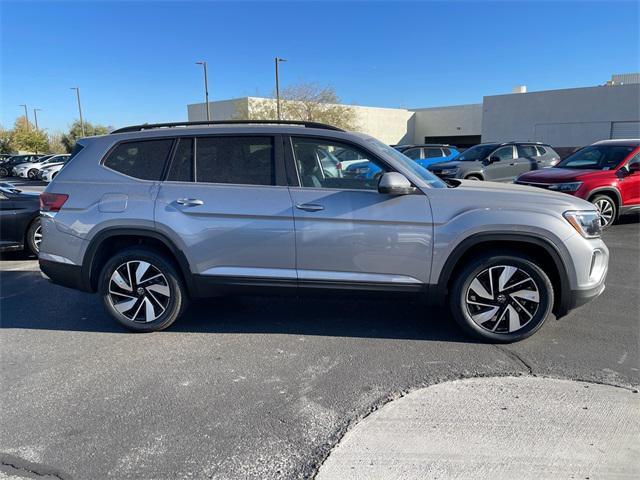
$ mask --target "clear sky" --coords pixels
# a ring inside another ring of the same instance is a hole
[[[8,127],[21,112],[21,104],[42,108],[38,123],[49,131],[64,130],[77,116],[74,92],[69,87],[80,85],[85,118],[91,122],[115,126],[138,123],[187,120],[186,104],[203,101],[202,69],[193,62],[203,59],[209,62],[210,98],[214,100],[253,95],[269,95],[274,88],[273,57],[277,55],[289,60],[281,67],[281,83],[310,82],[333,85],[344,102],[383,107],[421,107],[481,102],[484,95],[507,93],[517,84],[527,84],[529,91],[603,84],[614,73],[640,72],[639,1],[485,2],[295,2],[115,2],[13,2],[1,1],[1,124]]]

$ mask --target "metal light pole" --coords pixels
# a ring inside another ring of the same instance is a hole
[[[77,99],[79,114],[82,135],[84,138],[85,134],[85,131],[82,113],[81,104],[80,98],[79,87],[70,87],[71,90],[75,90],[77,95]]]
[[[279,62],[286,62],[286,59],[275,57],[275,77],[276,89],[277,111],[277,120],[281,120],[280,100],[279,81]]]
[[[203,66],[204,74],[205,99],[207,119],[208,122],[211,121],[210,112],[209,100],[208,91],[208,81],[207,62],[205,61],[199,61],[195,63]]]
[[[37,130],[39,129],[38,124],[37,113],[38,111],[42,111],[42,109],[38,108],[34,108],[33,111],[34,117],[35,129]]]
[[[25,113],[26,127],[27,131],[30,129],[28,116],[28,112],[27,105],[25,104],[18,105],[24,107]]]

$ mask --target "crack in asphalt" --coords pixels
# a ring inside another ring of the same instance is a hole
[[[491,345],[500,351],[513,360],[520,364],[526,369],[527,369],[529,374],[535,377],[537,374],[533,370],[533,366],[526,361],[521,355],[514,351],[509,349],[502,345],[494,344]]]
[[[71,476],[58,470],[48,466],[36,463],[11,455],[4,453],[0,453],[0,470],[10,475],[26,474],[32,477],[48,479],[71,480]]]

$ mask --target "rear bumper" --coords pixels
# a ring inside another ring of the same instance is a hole
[[[82,270],[81,266],[71,264],[61,263],[43,259],[39,259],[39,265],[42,272],[47,279],[55,284],[74,289],[90,292],[90,288],[88,288],[83,280]]]

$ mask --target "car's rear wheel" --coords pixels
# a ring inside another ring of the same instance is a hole
[[[102,270],[99,280],[99,290],[105,307],[112,317],[131,330],[141,332],[159,331],[169,327],[185,310],[187,303],[187,296],[183,281],[172,261],[152,250],[137,248],[130,248],[118,253],[108,261]]]
[[[25,237],[26,241],[26,245],[29,251],[34,254],[38,255],[40,249],[40,245],[42,240],[42,230],[40,218],[36,218],[29,226]]]
[[[523,339],[533,334],[539,329],[550,314],[554,300],[553,287],[548,275],[534,261],[518,254],[494,254],[488,253],[471,262],[460,271],[454,281],[450,296],[450,308],[457,323],[468,333],[478,338],[492,342],[507,343]]]
[[[617,208],[616,204],[610,196],[606,195],[595,195],[591,200],[598,210],[600,215],[600,224],[603,229],[608,227],[613,224],[617,217]]]

